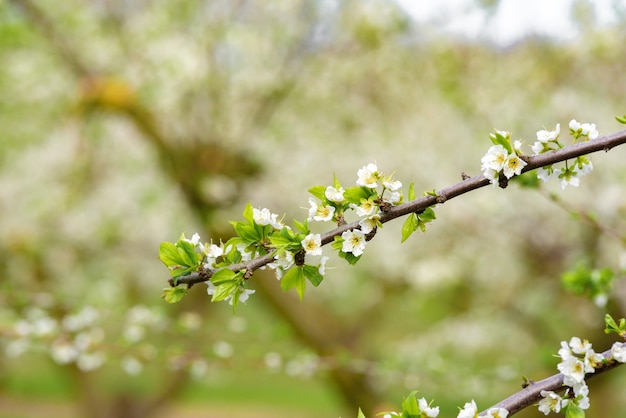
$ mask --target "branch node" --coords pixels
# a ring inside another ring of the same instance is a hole
[[[294,262],[296,266],[301,266],[305,264],[305,251],[303,250],[301,250],[294,255]]]
[[[375,235],[377,231],[377,228],[373,228],[369,233],[365,235],[365,238],[366,242],[367,242],[374,238]]]
[[[507,188],[509,180],[503,173],[500,173],[498,180],[498,183],[499,187],[503,189]]]

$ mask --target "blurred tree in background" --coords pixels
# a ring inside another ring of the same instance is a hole
[[[593,157],[596,169],[577,189],[563,192],[551,183],[538,191],[512,186],[505,191],[486,189],[440,207],[427,235],[414,237],[400,247],[400,225],[388,224],[370,244],[361,263],[351,268],[332,258],[327,280],[301,302],[291,293],[282,294],[271,272],[251,283],[258,293],[234,315],[222,305],[212,306],[200,285],[179,305],[165,305],[158,297],[167,277],[156,255],[159,242],[198,231],[204,239],[226,240],[246,201],[299,220],[306,214],[307,187],[331,183],[333,172],[347,184],[363,164],[375,161],[384,170],[424,191],[458,182],[462,171],[475,176],[494,126],[532,143],[536,130],[574,119],[596,122],[602,134],[620,129],[612,115],[623,113],[624,19],[610,27],[597,27],[580,18],[583,33],[576,42],[562,43],[531,37],[508,48],[440,36],[427,25],[417,25],[394,3],[383,1],[92,1],[53,2],[13,0],[0,3],[0,292],[0,405],[47,402],[52,398],[83,407],[62,415],[104,417],[182,416],[188,404],[210,416],[294,416],[354,416],[357,407],[376,412],[415,389],[452,414],[470,398],[489,405],[518,389],[522,374],[537,379],[553,373],[558,342],[577,334],[600,346],[609,343],[601,328],[603,314],[626,315],[624,283],[615,281],[605,306],[563,290],[561,274],[577,268],[623,268],[626,200],[623,149]],[[591,415],[618,416],[626,405],[614,392],[626,382],[622,371],[593,381]]]

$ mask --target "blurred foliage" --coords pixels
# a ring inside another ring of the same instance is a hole
[[[303,387],[297,411],[323,404],[327,415],[355,415],[355,404],[346,411],[338,399],[348,400],[346,375],[371,391],[372,404],[363,409],[389,409],[414,388],[449,415],[472,397],[484,408],[518,389],[523,374],[536,380],[554,373],[559,342],[577,334],[605,349],[609,341],[601,330],[605,312],[624,317],[626,294],[617,276],[605,311],[589,300],[565,293],[558,278],[583,258],[589,269],[618,269],[623,243],[572,217],[538,191],[510,186],[507,190],[485,189],[438,207],[427,234],[415,234],[400,247],[401,222],[385,225],[355,268],[333,257],[325,282],[289,311],[259,286],[274,286],[272,276],[255,277],[259,290],[234,318],[228,307],[211,305],[202,285],[193,288],[180,306],[166,306],[158,297],[168,277],[157,257],[159,242],[198,231],[216,241],[230,237],[229,220],[237,220],[246,202],[286,214],[285,221],[304,218],[308,187],[332,182],[334,172],[347,185],[364,163],[373,162],[405,183],[415,182],[417,192],[444,187],[477,173],[493,128],[510,130],[530,146],[538,129],[575,119],[595,122],[603,135],[621,128],[613,116],[623,114],[625,34],[619,23],[612,27],[583,26],[584,34],[571,44],[532,38],[506,48],[432,35],[389,2],[239,1],[72,1],[50,3],[13,0],[0,3],[0,233],[0,330],[5,354],[0,379],[4,393],[15,394],[27,375],[36,382],[41,368],[53,382],[72,381],[67,396],[87,400],[89,387],[103,396],[126,395],[117,410],[130,411],[127,403],[157,395],[172,382],[176,389],[161,395],[163,403],[192,392],[230,391],[229,400],[245,398],[260,389],[241,383],[254,380],[264,388]],[[555,184],[545,185],[582,213],[593,212],[610,229],[626,234],[623,149],[592,157],[595,168],[578,189],[561,192]],[[86,306],[94,308],[103,337],[87,349],[107,353],[105,366],[97,372],[79,373],[76,366],[57,367],[47,358],[54,341],[75,338],[62,323]],[[624,374],[618,371],[591,382],[591,415],[617,416],[626,406],[614,390],[624,385]],[[140,339],[128,341],[128,314],[139,305],[157,314]],[[334,347],[313,346],[315,326],[326,329]],[[122,360],[131,357],[140,362],[143,373],[130,375]],[[35,399],[52,390],[53,384],[24,394]],[[323,377],[345,391],[329,395]],[[21,338],[16,324],[24,324],[24,347],[10,345]],[[266,402],[292,406],[282,395]],[[191,317],[194,326],[180,326]],[[311,389],[322,395],[306,397]]]

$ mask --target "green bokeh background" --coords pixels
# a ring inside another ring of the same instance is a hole
[[[625,245],[568,212],[591,213],[610,230],[625,236],[626,174],[623,148],[592,156],[594,170],[578,187],[562,191],[555,182],[537,190],[518,187],[481,189],[435,208],[438,220],[400,246],[400,220],[384,225],[354,268],[332,255],[324,284],[308,290],[302,303],[291,293],[283,295],[271,272],[259,272],[249,283],[257,292],[234,316],[227,304],[210,304],[203,285],[197,285],[181,303],[167,306],[159,297],[169,274],[157,258],[159,243],[197,232],[206,240],[227,240],[232,232],[228,220],[238,220],[247,201],[285,216],[286,222],[307,217],[308,187],[331,184],[335,173],[345,187],[354,184],[357,169],[370,162],[420,192],[456,184],[463,174],[477,175],[493,129],[508,130],[531,146],[537,130],[560,124],[564,138],[570,119],[595,122],[602,135],[622,129],[613,117],[626,111],[624,14],[614,26],[598,27],[579,17],[581,35],[567,44],[531,36],[507,47],[445,36],[426,24],[418,25],[391,2],[239,1],[0,1],[0,344],[0,417],[83,416],[169,417],[354,416],[359,405],[369,413],[396,408],[412,389],[441,407],[441,416],[456,416],[457,407],[474,398],[482,410],[519,389],[522,375],[537,380],[555,373],[559,343],[575,335],[591,340],[600,352],[613,341],[602,333],[604,313],[626,316],[626,293],[619,276],[606,309],[563,290],[560,275],[583,261],[590,267],[620,269]],[[104,366],[91,372],[53,362],[48,351],[57,335],[27,338],[28,350],[11,356],[7,347],[20,337],[15,325],[42,315],[59,323],[85,306],[96,308],[104,335],[97,348],[107,354]],[[624,371],[619,369],[591,381],[591,416],[625,417]],[[129,308],[146,305],[154,315],[137,342],[126,338]],[[136,376],[124,372],[120,362],[129,356],[140,360],[144,370]],[[195,376],[188,373],[193,360],[201,360],[205,370]],[[519,416],[544,416],[531,407]],[[328,231],[330,224],[314,225],[317,232]]]

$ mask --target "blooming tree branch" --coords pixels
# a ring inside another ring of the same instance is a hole
[[[584,142],[580,142],[541,154],[519,157],[526,163],[521,173],[548,166],[574,158],[601,151],[607,152],[615,147],[626,143],[626,129],[614,133]],[[491,183],[490,179],[482,175],[471,177],[464,176],[463,180],[451,186],[399,205],[389,207],[380,214],[379,221],[382,224],[403,216],[413,213],[420,213],[433,206],[444,203],[454,198],[469,192],[486,186]],[[224,268],[234,271],[244,270],[250,272],[254,271],[274,261],[274,253],[268,253],[251,260],[230,265]],[[172,287],[184,283],[189,286],[209,280],[215,271],[205,270],[201,272],[194,272],[168,281]],[[360,227],[359,220],[351,223],[340,225],[336,228],[321,235],[321,245],[325,245],[334,241],[335,237],[341,236],[344,232],[353,230]],[[500,173],[499,186],[503,188],[507,186],[508,180]]]

